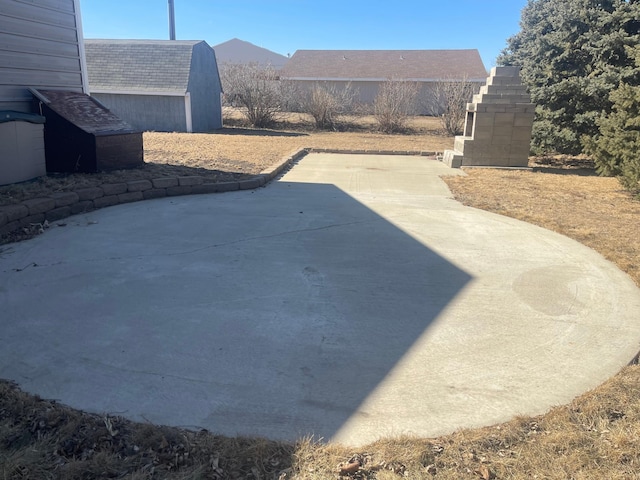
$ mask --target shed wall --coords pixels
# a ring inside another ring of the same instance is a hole
[[[185,98],[180,96],[142,95],[92,93],[91,97],[95,98],[115,114],[136,129],[144,131],[186,132]],[[192,97],[192,104],[195,103]]]
[[[222,89],[215,55],[214,50],[205,41],[195,45],[193,49],[188,89],[191,95],[192,115],[192,124],[193,132],[203,133],[222,128],[221,93]]]
[[[76,11],[76,2],[72,0],[40,0],[36,1],[18,0],[0,0],[0,110],[14,110],[30,112],[32,99],[27,87],[68,90],[83,93],[82,61],[80,44],[82,35],[78,30]]]

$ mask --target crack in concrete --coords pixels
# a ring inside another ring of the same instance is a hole
[[[272,234],[243,238],[226,242],[208,245],[199,248],[170,253],[157,253],[140,255],[124,256],[119,256],[89,259],[85,261],[87,263],[108,260],[121,260],[145,258],[156,257],[161,256],[166,257],[170,257],[195,254],[206,250],[240,244],[242,243],[265,239],[275,238],[292,234],[297,235],[302,233],[319,231],[336,228],[380,222],[380,218],[371,220],[332,224],[318,227],[293,230],[289,230]],[[50,264],[42,264],[35,262],[31,262],[22,268],[13,268],[9,270],[17,274],[31,267],[44,268],[68,264],[64,261],[60,261]],[[3,270],[3,272],[7,272],[8,270]]]
[[[249,237],[222,243],[209,245],[195,249],[167,254],[164,256],[172,256],[187,255],[200,252],[208,249],[224,247],[258,240],[274,238],[295,234],[320,231],[334,228],[378,222],[381,220],[375,219],[373,220],[348,222],[346,223],[326,225],[320,227],[292,230],[266,235],[262,235],[253,237]],[[137,258],[157,255],[144,255]]]

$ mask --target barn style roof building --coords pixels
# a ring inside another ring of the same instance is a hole
[[[195,132],[207,132],[222,127],[221,106],[221,84],[214,50],[205,41],[85,39],[89,89],[91,94],[119,116],[137,128],[144,130]]]

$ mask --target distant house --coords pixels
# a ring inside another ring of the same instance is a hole
[[[435,82],[464,80],[482,85],[487,78],[487,71],[477,50],[297,50],[280,72],[280,77],[294,82],[303,87],[309,88],[318,82],[326,82],[341,88],[349,84],[359,92],[359,101],[363,104],[372,104],[377,94],[380,84],[390,79],[408,80],[421,84],[421,97],[426,98],[430,95]],[[427,113],[425,110],[417,113]]]
[[[89,93],[116,114],[135,127],[142,130],[188,132],[208,132],[222,127],[221,98],[222,90],[215,53],[205,41],[85,39]]]
[[[288,61],[288,57],[255,45],[249,42],[235,38],[214,46],[215,53],[220,65],[227,64],[257,64],[265,66],[269,66],[279,71]]]

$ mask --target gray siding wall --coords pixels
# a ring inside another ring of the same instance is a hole
[[[293,82],[300,91],[304,94],[311,91],[317,84],[338,90],[342,90],[348,86],[356,92],[355,97],[355,101],[363,106],[373,106],[374,100],[377,94],[379,87],[379,82],[373,82],[356,81],[350,82],[346,81],[302,80],[294,80]]]
[[[202,42],[195,45],[193,49],[188,89],[191,95],[192,115],[192,122],[193,132],[203,133],[222,128],[221,89],[220,79],[214,51],[207,43]]]
[[[373,111],[374,102],[380,87],[380,82],[372,81],[316,81],[296,80],[295,83],[304,91],[309,91],[317,84],[326,85],[339,90],[346,88],[348,84],[356,93],[355,100],[365,111]],[[416,113],[421,115],[423,110],[417,102],[416,107]]]
[[[135,128],[144,131],[185,132],[186,128],[185,97],[175,96],[136,95],[94,93],[90,95],[98,100],[115,114]]]
[[[0,110],[7,109],[30,112],[32,97],[26,87],[52,88],[83,92],[81,57],[79,42],[82,34],[77,32],[75,5],[74,0],[0,0]]]

